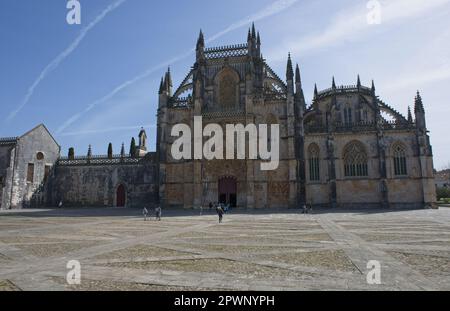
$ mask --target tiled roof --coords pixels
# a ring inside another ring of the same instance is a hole
[[[444,171],[437,172],[435,176],[435,179],[438,180],[450,180],[450,170],[442,170]]]

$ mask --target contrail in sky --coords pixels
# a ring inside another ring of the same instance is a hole
[[[118,127],[114,127],[102,129],[82,130],[81,131],[67,132],[61,134],[61,136],[75,136],[93,134],[106,133],[118,131],[133,130],[140,129],[142,127],[141,126],[122,126]],[[150,124],[142,126],[144,128],[156,128],[156,125],[152,124]]]
[[[196,50],[191,48],[190,50],[173,58],[154,67],[123,83],[114,89],[108,94],[101,98],[96,100],[89,105],[82,111],[74,115],[68,119],[57,129],[56,134],[60,134],[68,127],[78,120],[78,119],[98,105],[105,102],[113,97],[118,93],[129,86],[141,80],[146,78],[155,72],[170,65],[188,57]],[[281,12],[298,2],[298,0],[277,0],[256,13],[238,21],[232,24],[226,28],[207,39],[206,42],[211,42],[234,30],[238,29],[249,24],[249,23],[258,21]]]
[[[68,47],[46,66],[34,82],[29,88],[20,105],[8,115],[7,120],[8,121],[12,120],[28,103],[33,95],[35,90],[39,85],[47,76],[50,73],[58,67],[66,58],[72,54],[82,41],[89,32],[91,30],[99,23],[111,12],[128,0],[118,0],[110,5],[105,9],[89,24],[81,30],[79,34],[72,43]]]

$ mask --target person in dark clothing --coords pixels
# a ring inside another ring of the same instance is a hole
[[[216,209],[217,213],[219,217],[219,223],[222,223],[224,211],[222,207],[219,205]]]
[[[306,204],[303,204],[303,214],[307,214],[308,213],[308,209]]]
[[[159,206],[157,206],[155,210],[155,214],[156,220],[161,221],[162,211],[161,207]]]

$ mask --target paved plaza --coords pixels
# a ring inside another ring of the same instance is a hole
[[[304,215],[294,210],[276,211],[235,211],[225,216],[223,224],[218,225],[217,216],[211,211],[205,211],[202,216],[196,211],[166,211],[162,221],[143,221],[140,210],[124,209],[90,209],[25,211],[20,213],[0,212],[0,290],[141,290],[145,291],[168,290],[214,290],[218,291],[241,290],[450,290],[450,208],[442,208],[438,210],[390,211],[314,211],[314,214]],[[69,260],[78,260],[81,265],[81,285],[68,285],[65,280],[68,270],[66,266]],[[381,285],[368,285],[367,280],[367,262],[377,260],[381,265]]]

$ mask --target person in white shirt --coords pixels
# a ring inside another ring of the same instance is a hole
[[[148,211],[146,207],[144,207],[143,212],[144,217],[144,221],[147,221]]]

